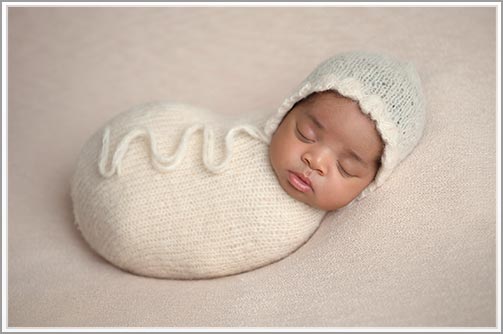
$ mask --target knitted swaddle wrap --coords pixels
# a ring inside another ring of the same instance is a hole
[[[267,137],[261,133],[263,125],[226,124],[224,116],[182,104],[153,103],[132,109],[115,117],[89,139],[81,151],[71,189],[76,224],[90,246],[110,262],[123,269],[137,274],[162,278],[191,279],[216,277],[248,271],[282,259],[300,247],[314,233],[325,213],[293,199],[279,185],[269,162]]]

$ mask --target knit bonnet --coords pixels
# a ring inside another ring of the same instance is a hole
[[[375,178],[356,199],[360,199],[383,184],[397,166],[413,149],[421,138],[425,122],[425,105],[419,76],[413,64],[409,62],[403,62],[391,56],[364,52],[344,52],[336,55],[322,62],[294,91],[290,96],[286,98],[274,115],[267,120],[264,130],[266,136],[270,139],[280,124],[282,120],[295,104],[313,93],[332,90],[359,103],[361,111],[375,121],[376,127],[384,143],[384,149],[381,159],[381,166],[377,173]]]

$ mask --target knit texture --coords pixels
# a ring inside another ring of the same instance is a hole
[[[404,62],[387,55],[356,51],[337,54],[321,63],[295,90],[283,103],[278,110],[266,123],[265,132],[268,137],[272,136],[284,117],[296,103],[313,93],[331,90],[336,90],[342,95],[358,102],[361,110],[376,122],[376,126],[385,145],[383,154],[381,158],[381,166],[374,180],[356,199],[359,200],[378,187],[382,185],[399,163],[408,156],[421,138],[425,124],[425,104],[419,76],[413,64]]]
[[[264,124],[245,124],[205,110],[180,104],[166,103],[151,103],[130,110],[116,116],[95,133],[83,147],[72,182],[71,192],[76,223],[89,245],[107,260],[125,270],[142,275],[164,278],[187,279],[207,278],[239,273],[257,268],[284,258],[306,242],[319,225],[325,213],[293,199],[279,185],[269,162],[267,138],[262,131]]]

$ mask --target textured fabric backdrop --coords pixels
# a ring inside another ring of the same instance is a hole
[[[8,326],[262,326],[496,326],[496,43],[496,8],[70,8],[8,8]],[[268,113],[274,111],[293,88],[321,61],[338,52],[356,49],[384,52],[415,62],[423,80],[428,109],[426,133],[415,152],[399,167],[383,187],[356,205],[328,215],[309,242],[285,260],[252,272],[212,280],[190,281],[170,281],[137,276],[118,270],[91,251],[74,227],[69,186],[79,152],[87,138],[106,120],[136,104],[152,100],[179,101],[225,113]]]

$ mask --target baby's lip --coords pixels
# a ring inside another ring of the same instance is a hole
[[[309,189],[313,190],[312,184],[309,178],[300,173],[293,171],[288,171],[291,173],[295,175],[301,182],[305,184],[305,186],[300,185],[300,187],[293,185],[299,190],[304,192],[308,190],[308,189],[305,188],[311,188]],[[298,184],[298,181],[297,182]]]
[[[296,174],[300,179],[311,187],[312,187],[312,184],[309,178],[309,177],[304,176],[303,174],[294,172],[294,174]]]

